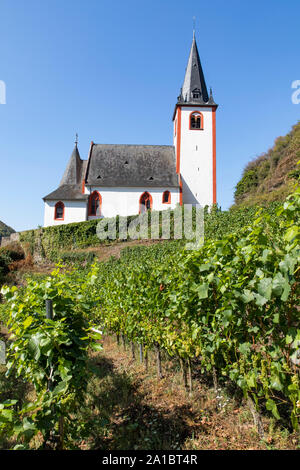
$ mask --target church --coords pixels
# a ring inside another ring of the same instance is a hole
[[[214,102],[212,91],[208,93],[194,33],[183,84],[175,106],[173,117],[173,145],[127,145],[99,144],[91,142],[87,159],[82,159],[78,150],[77,139],[72,153],[58,188],[43,198],[45,206],[44,215],[44,227],[107,217],[135,215],[148,210],[160,211],[166,209],[174,209],[177,204],[212,205],[216,203],[216,110],[218,105]]]

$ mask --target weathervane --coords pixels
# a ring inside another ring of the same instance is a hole
[[[196,22],[196,18],[194,15],[193,20],[193,38],[195,38],[195,28]]]
[[[78,141],[78,135],[76,132],[75,139],[75,144],[77,147]]]

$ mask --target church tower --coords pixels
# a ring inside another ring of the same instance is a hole
[[[216,204],[216,113],[217,105],[214,101],[211,89],[209,96],[207,90],[194,33],[183,85],[175,107],[173,118],[174,126],[174,143],[176,155],[176,170],[180,177],[180,196],[181,204],[198,204],[202,206]]]

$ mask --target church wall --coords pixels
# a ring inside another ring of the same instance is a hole
[[[134,215],[139,213],[139,200],[141,196],[145,191],[149,192],[152,198],[152,210],[158,211],[168,209],[174,209],[177,203],[179,203],[179,189],[173,188],[148,188],[144,187],[138,188],[120,188],[96,187],[92,186],[90,192],[97,191],[101,194],[102,200],[102,215],[105,217],[114,217],[117,215],[125,216],[130,215]],[[171,204],[166,204],[162,203],[162,195],[165,190],[169,190],[171,194]],[[89,221],[90,220],[96,217],[88,217]]]
[[[188,106],[182,106],[181,111],[181,128],[180,151],[180,172],[182,177],[183,191],[183,203],[199,204],[203,206],[213,204],[213,141],[212,136],[213,130],[212,109],[199,106],[192,107]],[[194,111],[199,111],[203,114],[204,122],[204,126],[203,130],[194,130],[190,129],[190,114]]]
[[[55,204],[59,201],[45,201],[44,222],[44,227],[55,225],[66,224],[68,223],[85,221],[87,214],[86,201],[66,201],[62,200],[65,206],[64,216],[64,220],[55,220],[54,218]]]
[[[145,191],[149,192],[152,198],[152,210],[159,211],[169,209],[174,209],[179,202],[179,189],[171,188],[107,188],[93,186],[85,191],[88,194],[97,191],[101,194],[102,202],[102,217],[114,217],[118,215],[124,216],[135,215],[139,213],[139,201],[141,196]],[[75,222],[80,222],[97,218],[99,217],[87,216],[87,202],[83,201],[68,201],[62,200],[65,206],[64,215],[64,220],[54,220],[55,204],[59,201],[45,201],[44,224],[45,227],[55,225],[65,224]],[[171,203],[167,204],[162,202],[163,193],[166,189],[171,192]]]

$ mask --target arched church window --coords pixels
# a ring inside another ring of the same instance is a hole
[[[195,111],[190,114],[190,129],[193,130],[203,130],[203,116],[201,112]]]
[[[63,202],[60,201],[55,204],[54,219],[57,220],[64,220],[64,213],[65,207]]]
[[[170,191],[164,191],[163,194],[162,202],[165,204],[170,204],[171,202],[171,195]]]
[[[139,202],[139,213],[143,213],[147,211],[152,209],[152,197],[149,192],[144,192],[141,196]]]
[[[94,191],[89,197],[89,210],[88,212],[89,216],[101,216],[101,211],[102,199],[100,194],[98,191]]]

